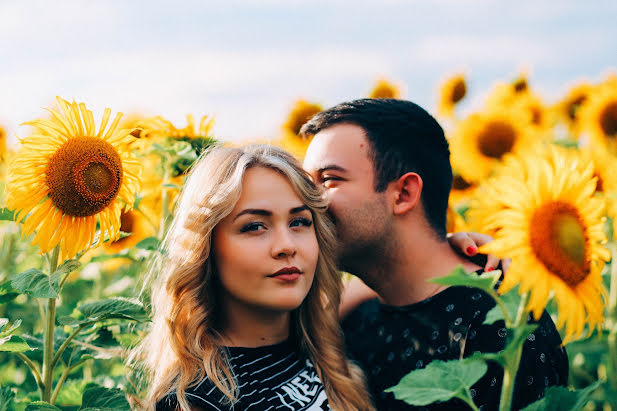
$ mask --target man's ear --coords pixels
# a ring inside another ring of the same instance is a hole
[[[414,209],[420,200],[423,186],[423,180],[417,173],[409,172],[400,177],[394,184],[394,198],[393,211],[395,215],[402,215]]]

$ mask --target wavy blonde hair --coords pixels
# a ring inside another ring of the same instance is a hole
[[[150,331],[130,356],[142,362],[149,374],[149,390],[144,406],[154,410],[156,402],[175,391],[182,410],[189,410],[190,406],[186,398],[186,389],[207,376],[232,403],[236,400],[237,388],[225,349],[221,346],[218,322],[221,315],[217,297],[216,269],[212,257],[212,232],[216,225],[232,211],[240,197],[244,173],[251,167],[266,167],[277,171],[287,178],[296,193],[312,212],[316,236],[320,249],[313,284],[301,305],[291,313],[290,336],[299,342],[299,350],[311,358],[324,385],[330,405],[334,410],[373,410],[360,369],[346,360],[337,314],[343,284],[335,262],[335,237],[333,227],[326,215],[326,206],[321,192],[312,182],[308,175],[291,155],[276,147],[264,145],[254,145],[241,148],[216,147],[206,152],[195,164],[184,187],[177,211],[163,244],[161,256],[150,272],[156,279],[153,285],[151,300],[153,315]]]

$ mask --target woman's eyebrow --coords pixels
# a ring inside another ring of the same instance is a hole
[[[271,211],[263,209],[244,209],[236,215],[232,221],[234,221],[241,216],[247,214],[265,216],[272,216],[273,213]],[[289,212],[291,214],[296,214],[301,212],[305,210],[310,210],[307,205],[303,205],[297,207],[291,208]]]
[[[290,214],[294,214],[299,213],[306,210],[310,210],[308,206],[307,205],[304,205],[290,209]]]
[[[241,216],[247,214],[257,215],[266,216],[271,216],[272,212],[267,210],[261,209],[244,209],[235,216],[233,220],[234,221]]]

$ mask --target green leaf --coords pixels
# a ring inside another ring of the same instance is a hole
[[[123,258],[127,259],[134,260],[134,258],[130,256],[128,252],[120,252],[122,253],[108,254],[102,254],[91,258],[90,262],[101,262],[110,260],[118,258]]]
[[[5,336],[9,334],[20,326],[22,321],[20,319],[14,322],[14,324],[8,329],[3,331],[4,328],[9,322],[8,318],[0,318],[0,337]]]
[[[447,401],[456,397],[460,398],[463,393],[479,380],[487,372],[487,364],[481,360],[468,358],[464,360],[456,360],[445,362],[438,360],[433,361],[423,369],[415,370],[404,376],[398,384],[385,390],[393,393],[396,399],[402,400],[408,404],[418,406],[422,406],[437,402]]]
[[[0,303],[6,303],[13,300],[18,296],[21,294],[18,291],[12,287],[11,282],[10,280],[2,283],[0,283]]]
[[[86,389],[82,398],[82,406],[79,410],[86,411],[96,411],[94,410],[105,411],[109,410],[118,411],[130,411],[130,406],[124,393],[118,389],[109,389],[101,387],[94,387]]]
[[[15,393],[8,387],[0,386],[0,411],[6,411],[15,396]]]
[[[106,319],[126,319],[140,322],[149,319],[143,307],[143,304],[136,299],[130,299],[119,297],[88,303],[78,306],[78,310],[82,313],[85,318],[86,322],[97,322]]]
[[[69,273],[78,269],[81,265],[80,261],[75,259],[71,259],[64,261],[58,268],[55,272],[54,274],[60,274],[58,275]]]
[[[33,268],[19,274],[12,279],[11,284],[15,289],[32,297],[37,298],[58,298],[59,287],[60,273],[54,273],[51,277],[41,271]]]
[[[72,379],[66,381],[63,385],[56,399],[55,403],[64,407],[70,406],[74,407],[78,407],[81,405],[83,393],[87,383],[80,379]]]
[[[36,411],[34,410],[42,411],[40,410],[49,411],[61,411],[61,409],[55,406],[43,401],[36,401],[31,403],[30,403],[26,406],[25,411]]]
[[[467,273],[460,265],[449,274],[449,275],[432,279],[430,281],[438,284],[454,286],[466,286],[479,288],[487,292],[492,292],[496,283],[501,275],[501,271],[497,270],[486,273],[486,272],[481,275],[478,275],[474,273]]]
[[[520,304],[521,298],[519,294],[517,289],[514,289],[509,292],[499,297],[504,304],[509,316],[512,320],[516,317],[518,309]],[[499,305],[495,305],[487,314],[483,324],[488,325],[492,324],[498,321],[505,319],[503,311]]]
[[[13,211],[12,211],[7,208],[0,208],[0,220],[11,221],[15,220],[14,219],[14,215]]]
[[[23,338],[15,335],[11,335],[11,336],[0,338],[0,351],[9,352],[22,352],[29,351],[33,350]]]
[[[75,318],[68,316],[63,316],[58,318],[57,319],[57,323],[63,326],[77,326],[83,323],[79,320]]]
[[[558,386],[548,387],[543,398],[537,401],[524,408],[523,411],[560,411],[564,410],[575,411],[582,410],[583,408],[589,400],[591,395],[596,388],[600,385],[601,381],[596,381],[595,383],[581,390],[571,391],[564,387]]]
[[[159,248],[159,239],[156,237],[147,237],[136,244],[137,249],[138,248],[153,251]]]

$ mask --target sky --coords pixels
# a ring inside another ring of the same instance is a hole
[[[488,0],[392,0],[366,1],[242,0],[110,1],[92,0],[16,1],[0,0],[0,125],[6,129],[12,142],[26,132],[19,124],[45,115],[43,109],[54,104],[55,96],[86,102],[99,119],[105,107],[128,114],[161,115],[184,127],[186,114],[215,116],[215,135],[222,140],[235,141],[275,138],[293,102],[300,97],[327,106],[366,96],[378,78],[385,77],[404,87],[404,96],[435,113],[438,85],[447,76],[461,71],[467,74],[469,97],[463,109],[473,110],[495,82],[513,79],[524,69],[529,75],[531,85],[548,103],[562,96],[569,86],[580,80],[599,81],[608,73],[617,71],[617,1],[531,0],[506,1]]]

